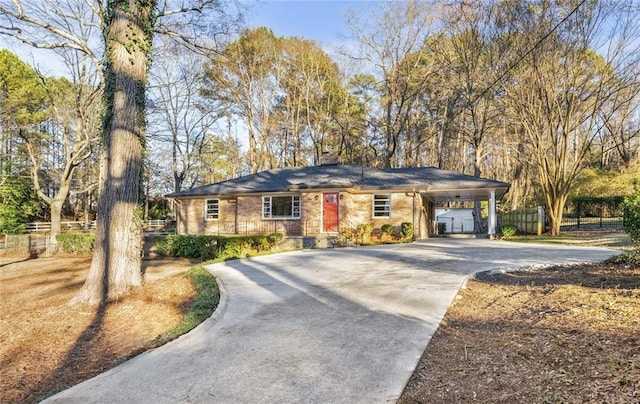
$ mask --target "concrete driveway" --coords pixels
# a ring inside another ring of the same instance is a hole
[[[209,267],[219,280],[223,293],[221,304],[213,316],[190,333],[160,348],[141,355],[101,375],[50,398],[49,402],[106,403],[374,403],[394,402],[398,398],[447,308],[468,275],[479,271],[603,260],[616,253],[609,249],[525,244],[473,239],[436,239],[409,244],[294,252],[221,263]]]

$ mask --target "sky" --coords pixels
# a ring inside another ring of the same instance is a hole
[[[252,7],[245,15],[248,26],[253,27],[264,26],[273,30],[274,34],[278,36],[297,36],[315,41],[326,50],[344,42],[349,35],[350,30],[345,23],[345,15],[348,9],[358,10],[371,1],[368,0],[259,0],[246,2]]]
[[[345,13],[350,9],[357,11],[377,0],[244,0],[243,2],[248,8],[245,14],[245,20],[248,27],[264,26],[271,29],[275,35],[288,37],[296,36],[315,41],[329,54],[338,47],[348,42],[347,38],[351,32],[345,23]],[[54,59],[50,53],[40,51],[15,43],[9,44],[0,38],[0,47],[7,47],[12,51],[16,53],[25,61],[42,69],[45,74],[55,74],[64,69],[61,62]]]

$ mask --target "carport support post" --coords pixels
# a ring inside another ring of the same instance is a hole
[[[491,190],[490,194],[489,207],[488,234],[489,238],[495,238],[496,232],[497,222],[496,203],[495,190]]]

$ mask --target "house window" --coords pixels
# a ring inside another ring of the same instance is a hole
[[[219,218],[219,200],[217,199],[208,199],[210,200],[206,200],[206,205],[205,220],[218,220]]]
[[[264,196],[262,200],[263,202],[263,218],[268,219],[296,219],[300,218],[300,196]]]
[[[386,218],[390,217],[391,205],[391,195],[386,195],[381,194],[379,195],[373,195],[373,218],[387,217]]]

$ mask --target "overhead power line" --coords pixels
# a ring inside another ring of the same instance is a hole
[[[582,0],[576,7],[561,20],[548,32],[545,35],[538,39],[536,43],[516,61],[512,64],[495,80],[479,95],[468,105],[472,105],[484,96],[490,90],[497,84],[501,82],[504,77],[511,71],[515,68],[528,56],[536,49],[550,36],[564,23],[586,2],[586,0]]]

